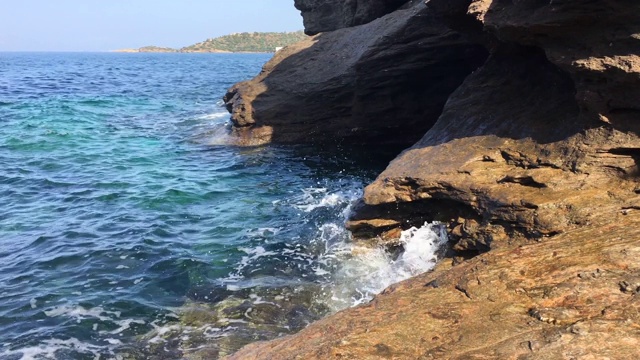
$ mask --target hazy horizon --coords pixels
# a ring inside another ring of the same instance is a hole
[[[301,30],[303,26],[299,11],[294,8],[293,1],[271,0],[246,0],[241,3],[205,0],[184,0],[180,2],[165,0],[137,0],[133,2],[122,0],[101,1],[73,0],[23,0],[5,5],[0,13],[0,51],[17,52],[101,52],[148,46],[179,48],[197,43],[209,38],[241,32],[280,32]]]

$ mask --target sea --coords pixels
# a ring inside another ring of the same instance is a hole
[[[221,358],[250,343],[290,334],[331,313],[367,302],[389,285],[432,268],[447,235],[437,222],[402,232],[405,251],[399,254],[353,242],[344,224],[363,189],[397,153],[397,149],[350,147],[346,145],[272,145],[257,147],[237,147],[228,145],[229,115],[220,99],[232,84],[256,76],[271,54],[0,53],[0,359],[160,359]]]

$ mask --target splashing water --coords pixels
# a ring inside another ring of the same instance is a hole
[[[334,192],[326,188],[303,189],[302,193],[277,204],[293,207],[316,217],[318,212],[327,212],[334,215],[332,221],[317,225],[310,241],[280,248],[265,245],[238,248],[244,254],[234,271],[219,283],[226,293],[226,298],[211,305],[199,303],[190,303],[177,310],[182,321],[179,326],[173,321],[156,327],[148,336],[149,342],[166,345],[178,336],[188,340],[191,347],[195,346],[200,350],[214,348],[219,357],[229,354],[248,342],[240,334],[261,334],[266,339],[273,338],[275,332],[288,333],[298,331],[317,319],[348,307],[360,305],[369,301],[388,286],[432,269],[436,263],[439,253],[447,242],[445,226],[439,222],[425,223],[421,228],[413,228],[403,231],[399,240],[404,250],[400,255],[395,256],[381,247],[365,247],[351,241],[350,235],[344,226],[350,207],[361,194],[358,189]],[[252,276],[266,267],[282,268],[285,274],[299,273],[299,277],[294,282],[284,276]],[[275,233],[277,229],[263,229],[255,233]],[[194,322],[192,317],[207,315]],[[184,352],[186,346],[182,345],[180,351]],[[210,292],[220,294],[219,290]]]
[[[392,284],[399,282],[432,269],[437,261],[437,254],[448,241],[445,226],[437,222],[424,224],[420,229],[414,227],[402,232],[399,242],[405,250],[396,259],[383,248],[368,248],[352,244],[345,244],[340,251],[327,253],[328,258],[334,255],[342,258],[339,262],[336,273],[332,276],[329,288],[334,311],[368,302],[377,294]]]

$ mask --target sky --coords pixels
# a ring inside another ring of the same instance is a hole
[[[136,48],[151,45],[181,48],[207,39],[232,33],[262,31],[294,31],[303,29],[300,13],[293,7],[293,0],[0,0],[0,51],[107,51],[125,48]]]

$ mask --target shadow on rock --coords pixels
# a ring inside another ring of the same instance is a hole
[[[423,3],[417,2],[408,8],[396,11],[364,25],[321,34],[278,52],[255,79],[237,84],[229,90],[224,99],[232,115],[233,129],[240,145],[257,145],[271,142],[282,143],[308,143],[399,144],[407,146],[418,140],[435,122],[449,96],[469,74],[485,61],[488,52],[482,46],[472,42],[460,33],[449,28],[437,17],[431,14]]]

